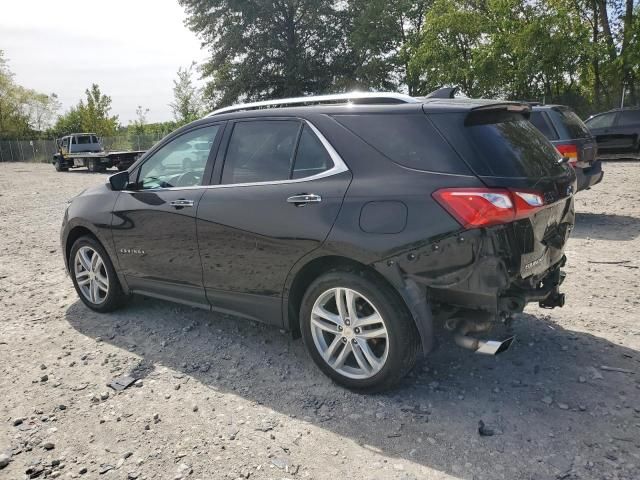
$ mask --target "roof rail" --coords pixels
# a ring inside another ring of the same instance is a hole
[[[255,102],[235,105],[218,109],[208,114],[207,117],[229,112],[267,108],[276,108],[280,107],[314,105],[342,103],[374,104],[379,103],[418,103],[419,100],[408,95],[391,92],[352,92],[340,94],[311,96],[280,99]]]

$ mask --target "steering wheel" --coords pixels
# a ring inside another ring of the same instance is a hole
[[[200,180],[193,172],[185,172],[178,177],[175,182],[175,187],[180,187],[193,186],[198,184]]]

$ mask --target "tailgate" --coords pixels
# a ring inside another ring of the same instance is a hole
[[[537,212],[533,216],[513,223],[511,227],[513,243],[512,247],[513,251],[512,258],[514,269],[518,270],[521,277],[525,278],[543,273],[556,264],[562,259],[564,248],[574,224],[575,216],[573,200],[573,196],[556,202]]]
[[[429,117],[452,146],[487,187],[536,193],[544,199],[544,206],[525,218],[515,221],[508,225],[510,247],[510,264],[523,278],[543,273],[562,259],[564,248],[575,220],[573,196],[576,190],[576,177],[573,168],[561,161],[561,156],[553,145],[527,119],[527,112],[510,104],[498,104],[472,110],[467,113],[432,113]]]

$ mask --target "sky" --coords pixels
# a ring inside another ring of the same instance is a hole
[[[18,84],[45,93],[56,93],[59,97],[64,111],[84,97],[84,91],[93,83],[97,83],[103,92],[112,97],[112,113],[117,114],[123,126],[136,118],[136,109],[138,105],[148,108],[147,122],[172,120],[172,113],[168,105],[172,100],[173,81],[180,66],[187,67],[193,61],[200,63],[206,58],[206,50],[202,50],[196,36],[184,26],[185,13],[175,0],[3,0],[0,17],[0,45]]]

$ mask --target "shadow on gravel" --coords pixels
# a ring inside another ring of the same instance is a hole
[[[271,327],[162,302],[138,297],[117,314],[99,315],[86,309],[78,300],[66,313],[69,324],[82,334],[139,355],[147,370],[158,364],[182,372],[216,391],[238,395],[279,412],[313,423],[389,458],[403,458],[460,478],[546,479],[551,478],[609,478],[610,472],[617,471],[616,478],[639,478],[640,438],[637,427],[640,422],[640,353],[592,335],[563,329],[548,316],[522,315],[512,328],[518,339],[511,350],[498,357],[485,357],[461,350],[446,341],[393,392],[369,396],[353,393],[333,385],[310,361],[300,340],[295,340]],[[480,419],[496,433],[492,436],[479,436],[478,427]],[[604,370],[602,365],[632,370],[635,374]],[[106,383],[110,378],[97,378],[96,383]],[[414,478],[398,471],[398,478]],[[373,466],[370,478],[377,477]]]
[[[575,227],[572,233],[572,237],[583,238],[589,238],[601,240],[626,241],[630,241],[640,236],[640,218],[624,215],[596,213],[588,213],[576,212],[576,218]]]

